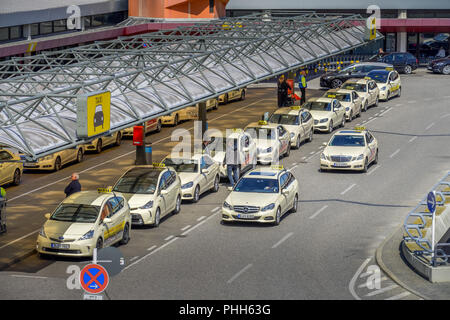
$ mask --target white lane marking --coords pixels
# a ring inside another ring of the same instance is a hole
[[[191,225],[188,225],[184,227],[180,230],[182,231],[186,231],[185,230],[191,227]]]
[[[298,166],[296,165],[292,167],[288,170],[290,171],[293,170]]]
[[[411,138],[408,142],[410,143],[414,141],[419,137],[417,136],[415,136]]]
[[[209,212],[213,212],[214,213],[220,210],[221,208],[222,207],[217,207],[213,209]]]
[[[310,155],[314,154],[316,152],[312,151],[314,152],[310,152]]]
[[[373,119],[375,117],[369,117],[369,120]]]
[[[400,148],[398,149],[393,153],[390,155],[390,158],[392,158],[400,152]]]
[[[290,237],[293,235],[293,232],[290,232],[275,244],[272,247],[272,249],[276,248]]]
[[[131,262],[137,259],[138,258],[140,257],[138,256],[136,256],[132,258],[131,257],[130,262]]]
[[[363,123],[363,124],[367,124],[377,119],[375,118],[372,119],[364,122]]]
[[[123,269],[123,271],[135,265],[143,260],[148,257],[159,251],[165,247],[169,245],[178,239],[179,238],[175,237],[173,239],[156,249],[157,250],[152,251],[146,255],[132,263],[127,266]]]
[[[412,104],[418,102],[416,100],[412,100],[407,102],[410,104]]]
[[[367,174],[368,175],[370,175],[374,172],[380,167],[382,166],[380,165],[378,165],[376,166],[370,170]]]
[[[393,296],[389,298],[384,299],[387,300],[399,300],[411,294],[410,292],[405,292],[401,293],[397,295]]]
[[[202,216],[198,218],[197,221],[200,221],[206,218],[205,216]]]
[[[325,210],[328,206],[329,205],[326,205],[324,206],[313,214],[313,215],[309,217],[309,219],[313,219],[319,214]]]
[[[174,237],[175,236],[171,235],[169,236],[163,240],[168,241],[174,238]]]
[[[430,101],[434,99],[435,98],[424,98],[424,101]]]
[[[445,118],[450,117],[450,114],[447,114],[441,117],[442,119]]]
[[[291,165],[296,166],[297,166],[297,163],[295,162]]]
[[[376,295],[381,294],[394,289],[398,287],[398,285],[394,284],[393,285],[377,290],[371,292],[365,295],[369,297]]]
[[[380,114],[378,113],[377,113],[373,116],[376,117]]]
[[[367,286],[367,282],[364,283],[358,286],[358,288],[366,288]],[[381,278],[380,280],[381,281],[379,282],[384,281],[389,279],[385,276]]]
[[[341,195],[343,195],[347,193],[349,191],[355,186],[357,185],[355,184],[353,184],[350,186],[342,192],[341,191]]]
[[[403,106],[402,105],[404,104],[399,103],[399,104],[394,105],[397,107]]]
[[[147,251],[150,251],[157,247],[158,246],[154,245],[153,246],[147,249]]]
[[[48,279],[48,277],[36,276],[19,275],[18,275],[11,275],[12,277],[21,278],[27,278],[42,279]]]
[[[392,110],[392,107],[389,107],[389,108],[381,113],[380,116],[383,116],[387,113]]]
[[[361,299],[356,293],[354,289],[354,287],[359,275],[364,269],[371,260],[373,258],[367,258],[363,263],[358,269],[354,275],[349,283],[349,290],[353,297],[357,300],[361,300]]]
[[[242,269],[226,282],[229,284],[231,283],[235,280],[247,270],[252,267],[252,264],[248,264],[247,266]]]
[[[40,229],[37,230],[32,232],[19,238],[12,241],[6,244],[1,247],[0,248],[1,249],[2,249],[19,241],[31,235],[40,231]]]
[[[429,130],[429,129],[435,125],[434,121],[433,123],[432,123],[425,128],[425,131]]]
[[[217,212],[211,215],[207,218],[195,225],[191,228],[181,234],[184,236],[186,235],[193,230],[194,230],[201,225],[206,222],[217,214]]]

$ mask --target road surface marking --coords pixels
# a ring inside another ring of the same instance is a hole
[[[157,247],[158,246],[154,245],[153,246],[147,249],[147,251],[150,251]]]
[[[425,128],[426,132],[428,130],[436,124],[434,122],[432,123]]]
[[[213,209],[210,211],[214,213],[221,209],[221,207],[217,207]]]
[[[186,231],[185,230],[191,227],[191,225],[188,225],[184,227],[180,230],[182,231]]]
[[[355,186],[356,186],[356,184],[352,184],[352,185],[347,188],[347,189],[342,192],[341,191],[341,195],[343,195],[347,193],[349,191]]]
[[[412,137],[409,141],[409,143],[413,142],[414,141],[419,137],[417,136]]]
[[[404,104],[399,103],[399,104],[394,105],[397,107],[403,106],[402,105]]]
[[[277,247],[285,241],[294,234],[292,233],[294,232],[290,232],[275,244],[272,246],[272,250],[273,249]]]
[[[387,113],[392,110],[392,107],[389,108],[381,113],[380,116],[383,116]]]
[[[40,231],[41,229],[41,228],[28,234],[17,239],[10,242],[6,244],[1,247],[0,246],[0,250],[23,239],[31,235]]]
[[[328,205],[326,205],[324,206],[313,214],[313,215],[308,218],[310,219],[314,219],[314,218],[328,207]]]
[[[370,170],[367,174],[368,175],[370,175],[374,172],[380,167],[382,166],[380,165],[378,165],[376,166]]]
[[[390,158],[392,158],[401,151],[399,150],[401,149],[397,149],[395,152],[390,155]]]
[[[434,99],[435,98],[424,98],[424,101],[430,101]]]
[[[205,216],[202,216],[198,218],[197,221],[200,221],[206,218]]]
[[[140,257],[138,256],[136,256],[132,258],[131,257],[130,262],[131,262],[137,259],[138,258]]]
[[[49,277],[35,276],[19,275],[11,275],[12,277],[23,278],[27,278],[42,279],[46,279]]]
[[[393,296],[389,298],[384,299],[386,300],[398,300],[403,298],[411,294],[409,293],[411,292],[405,292],[401,293],[397,295]]]
[[[381,294],[394,289],[398,287],[398,285],[394,284],[393,285],[377,290],[371,292],[365,295],[369,297],[376,295]]]
[[[418,102],[415,100],[412,100],[410,101],[407,102],[411,104]]]
[[[450,114],[447,114],[443,116],[440,118],[445,118],[450,116]]]
[[[314,154],[316,152],[314,151],[309,153],[311,154],[310,155]]]
[[[252,264],[249,264],[237,273],[231,278],[227,281],[228,284],[232,283],[232,282],[245,272],[247,270],[252,267]]]
[[[369,120],[373,119],[375,117],[369,117]]]
[[[365,268],[372,258],[367,258],[363,263],[358,269],[351,280],[349,284],[349,290],[353,297],[357,300],[361,300],[361,299],[356,293],[354,289],[355,283],[359,275]]]
[[[205,219],[197,224],[193,226],[193,227],[182,233],[182,236],[188,235],[187,234],[201,225],[206,222],[218,213],[215,213],[211,215],[206,219]]]
[[[165,247],[172,243],[178,239],[179,238],[175,237],[173,239],[156,249],[157,250],[152,251],[146,255],[132,263],[127,266],[123,269],[123,271],[135,265],[143,260],[148,257],[159,251]]]
[[[367,287],[367,282],[364,283],[358,286],[358,288],[363,288]],[[381,278],[380,280],[381,281],[379,282],[384,281],[389,279],[385,276]]]
[[[171,235],[169,236],[163,240],[168,241],[174,238],[174,237],[175,236]]]
[[[375,118],[372,119],[365,122],[363,122],[363,124],[367,124],[377,119]]]

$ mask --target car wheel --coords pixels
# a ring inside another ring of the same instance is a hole
[[[342,120],[340,127],[344,127],[345,126],[346,118],[345,120],[345,115],[343,115]]]
[[[379,103],[379,98],[377,95],[376,100],[374,106],[375,107],[377,107]]]
[[[160,222],[160,208],[158,207],[155,213],[155,220],[153,224],[153,227],[158,227]]]
[[[412,67],[410,65],[406,65],[404,69],[404,73],[407,74],[411,74],[412,72]]]
[[[218,101],[216,100],[214,105],[213,110],[217,110],[218,108]]]
[[[16,169],[14,172],[13,180],[13,184],[17,186],[20,184],[21,178],[21,174],[19,169]]]
[[[180,212],[181,208],[181,197],[182,196],[178,195],[176,200],[176,204],[175,208],[173,212],[173,214],[178,214]]]
[[[295,149],[299,149],[301,145],[301,136],[299,135],[298,134],[296,142]]]
[[[121,144],[121,137],[122,139],[120,131],[117,135],[115,144],[116,146],[120,146]]]
[[[122,239],[119,244],[121,245],[125,245],[129,242],[130,238],[129,225],[130,224],[126,223],[123,231],[123,235]]]
[[[297,212],[298,208],[298,196],[296,193],[294,200],[293,206],[291,210],[289,211],[292,213],[293,213]]]
[[[367,101],[364,103],[363,112],[366,112],[368,108],[368,103]]]
[[[216,175],[214,182],[214,185],[212,191],[214,192],[218,192],[219,188],[219,183],[220,179],[219,175]]]
[[[59,171],[61,168],[61,158],[59,157],[57,157],[55,161],[54,168],[55,171]]]
[[[397,97],[401,97],[401,87],[399,87]]]
[[[342,84],[343,83],[342,80],[338,79],[334,79],[331,83],[331,87],[334,89],[339,88]]]
[[[288,143],[287,149],[285,153],[284,157],[289,157],[290,153],[291,147],[290,143]]]
[[[103,248],[103,242],[102,238],[98,238],[97,242],[96,243],[96,249],[100,249]]]
[[[313,140],[314,129],[313,131],[313,129],[310,130],[310,134],[308,140],[310,142],[314,141]]]
[[[372,162],[375,164],[379,163],[378,162],[378,149],[377,149],[374,161]]]
[[[195,189],[192,201],[193,203],[197,203],[199,201],[200,193],[200,188],[198,184],[195,188]]]
[[[363,173],[366,173],[368,170],[368,160],[366,157],[364,164]]]
[[[77,162],[79,163],[83,161],[83,151],[81,148],[78,150],[77,157]]]
[[[350,122],[354,119],[353,112],[352,110],[350,113],[349,120]]]
[[[386,97],[386,101],[389,101],[390,97],[390,92],[389,90]]]
[[[274,223],[272,223],[276,226],[278,226],[280,224],[281,216],[281,209],[282,208],[278,207],[276,214]]]
[[[331,120],[329,124],[328,133],[332,133],[333,129],[334,129],[333,125],[333,121]]]
[[[442,73],[446,75],[450,75],[450,65],[446,65],[442,70]]]
[[[229,100],[228,94],[225,94],[224,100],[224,104],[228,104]]]
[[[96,153],[100,153],[102,150],[102,141],[100,138],[97,143],[96,149]]]
[[[178,118],[178,114],[176,114],[174,120],[174,125],[172,126],[177,126],[179,121]]]
[[[240,100],[242,101],[245,100],[245,91],[243,90],[241,94]]]
[[[361,117],[362,107],[360,106],[358,114],[357,113],[356,117]]]

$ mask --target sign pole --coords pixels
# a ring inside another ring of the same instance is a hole
[[[432,230],[431,241],[432,261],[432,265],[436,264],[435,263],[435,225],[436,199],[436,195],[435,191],[432,191],[428,193],[427,200],[427,206],[429,211],[432,215]]]

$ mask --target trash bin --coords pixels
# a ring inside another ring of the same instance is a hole
[[[145,143],[145,158],[146,162],[148,165],[152,164],[152,148],[151,143]]]
[[[0,197],[0,234],[1,234],[7,231],[6,224],[6,202],[7,202],[6,198],[2,197]]]

